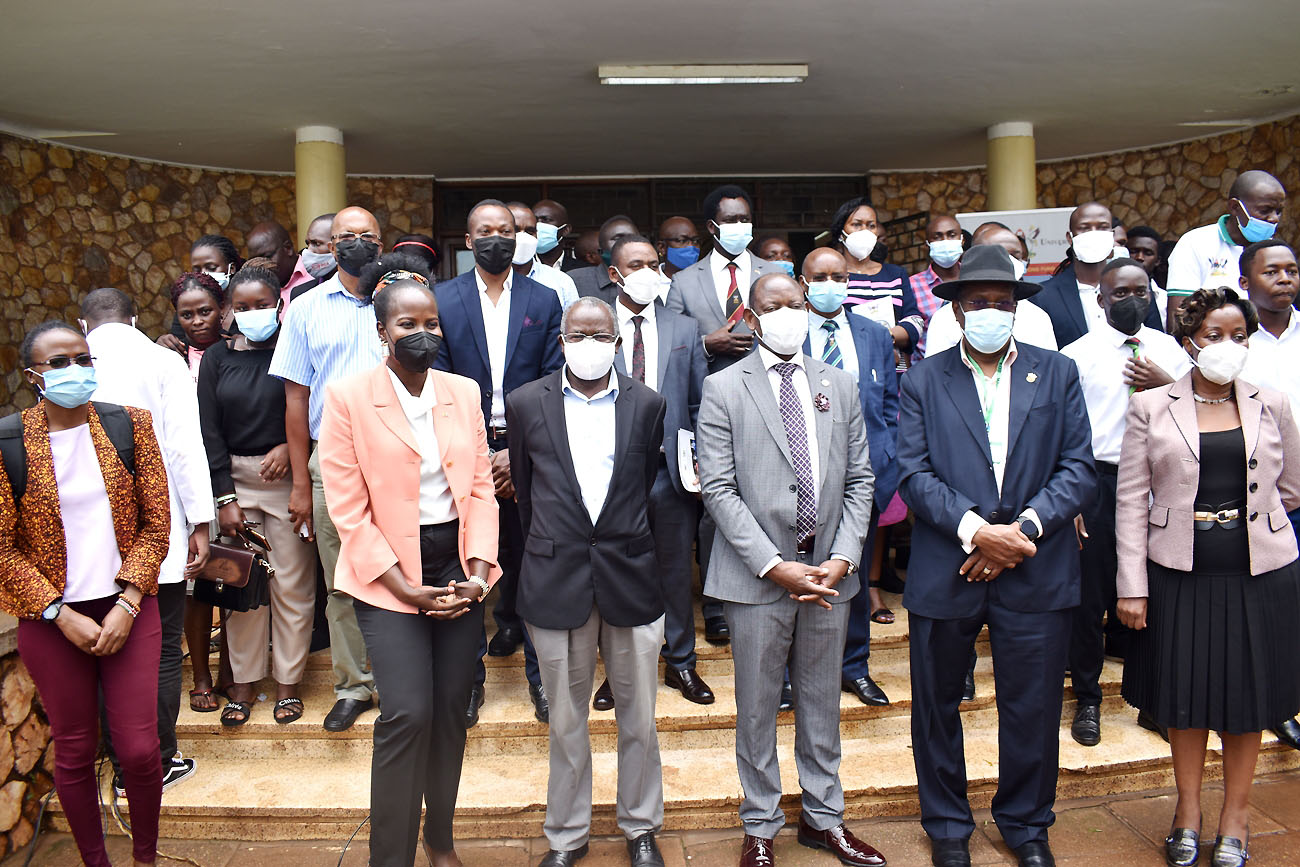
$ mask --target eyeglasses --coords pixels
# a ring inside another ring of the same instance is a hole
[[[581,333],[574,333],[563,334],[563,341],[568,344],[577,344],[588,339],[594,340],[599,343],[609,344],[614,343],[616,339],[616,335],[607,333],[599,333],[590,335]]]
[[[1003,312],[1014,313],[1017,308],[1017,304],[1015,300],[992,302],[981,299],[975,299],[967,302],[960,302],[964,312],[975,312],[990,309],[995,309]]]
[[[34,362],[32,367],[47,366],[53,369],[61,369],[69,367],[73,363],[83,367],[91,367],[96,359],[88,353],[84,353],[71,357],[64,355],[57,355],[50,358],[43,362]]]
[[[332,240],[339,242],[345,242],[358,239],[372,243],[376,243],[380,240],[380,236],[376,233],[366,232],[360,234],[352,232],[342,232],[332,236]]]

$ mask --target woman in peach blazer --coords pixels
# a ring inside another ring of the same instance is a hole
[[[498,515],[477,385],[469,379],[430,369],[442,340],[436,301],[424,277],[410,271],[390,271],[392,254],[361,273],[361,289],[371,286],[379,337],[388,347],[388,360],[376,369],[335,383],[327,389],[319,451],[327,507],[340,535],[341,548],[334,581],[335,590],[352,596],[383,703],[375,727],[371,795],[371,866],[412,865],[423,800],[428,808],[423,840],[427,858],[438,867],[459,866],[452,842],[452,821],[466,738],[464,712],[473,680],[482,620],[481,602],[497,575]]]
[[[1174,384],[1132,395],[1129,404],[1117,486],[1118,613],[1125,624],[1137,630],[1125,659],[1123,697],[1168,730],[1179,797],[1166,847],[1167,863],[1186,866],[1197,862],[1201,813],[1201,786],[1209,729],[1220,732],[1226,790],[1213,858],[1216,867],[1239,865],[1246,859],[1248,798],[1263,729],[1276,726],[1300,710],[1300,668],[1296,665],[1293,633],[1300,616],[1300,577],[1296,538],[1286,512],[1300,506],[1300,438],[1287,397],[1238,379],[1258,317],[1252,303],[1226,287],[1194,292],[1179,314],[1183,344],[1198,366]]]

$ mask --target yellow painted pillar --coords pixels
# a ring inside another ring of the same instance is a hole
[[[1012,210],[1033,209],[1038,207],[1036,183],[1036,156],[1033,124],[1028,122],[1005,122],[988,127],[987,164],[987,210]]]
[[[325,126],[306,126],[296,129],[295,162],[295,190],[298,231],[297,237],[300,248],[305,242],[306,234],[312,220],[321,214],[339,211],[347,205],[345,165],[345,155],[342,132],[336,128]]]

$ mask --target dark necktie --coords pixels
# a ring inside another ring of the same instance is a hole
[[[645,384],[645,348],[641,329],[644,319],[643,315],[635,315],[630,318],[634,328],[631,370],[631,375],[641,383]]]
[[[777,363],[774,368],[781,375],[780,394],[780,410],[798,482],[796,531],[797,541],[801,544],[814,534],[816,526],[816,490],[812,472],[806,423],[802,406],[792,380],[797,367],[794,363]]]
[[[843,357],[836,338],[839,323],[834,320],[825,320],[821,326],[827,333],[826,343],[823,350],[822,357],[823,361],[838,368],[843,369]]]
[[[736,311],[744,305],[738,288],[737,275],[738,266],[733,261],[725,265],[729,272],[730,280],[730,284],[726,304],[725,314],[727,319],[730,319]]]
[[[1140,342],[1138,338],[1134,337],[1129,337],[1124,343],[1130,350],[1134,359],[1140,358]],[[1129,394],[1131,395],[1137,390],[1134,386],[1129,386]]]

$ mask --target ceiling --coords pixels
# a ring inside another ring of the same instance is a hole
[[[983,164],[987,126],[1013,120],[1034,122],[1040,161],[1183,140],[1300,110],[1300,3],[1271,0],[906,0],[664,0],[596,3],[589,0],[366,0],[217,0],[193,5],[167,0],[65,1],[8,4],[0,47],[0,128],[94,149],[156,160],[244,170],[292,171],[294,128],[318,124],[343,129],[350,174],[435,175],[441,178],[837,173]],[[597,84],[600,63],[746,63],[808,63],[809,79],[798,85],[611,87]]]

